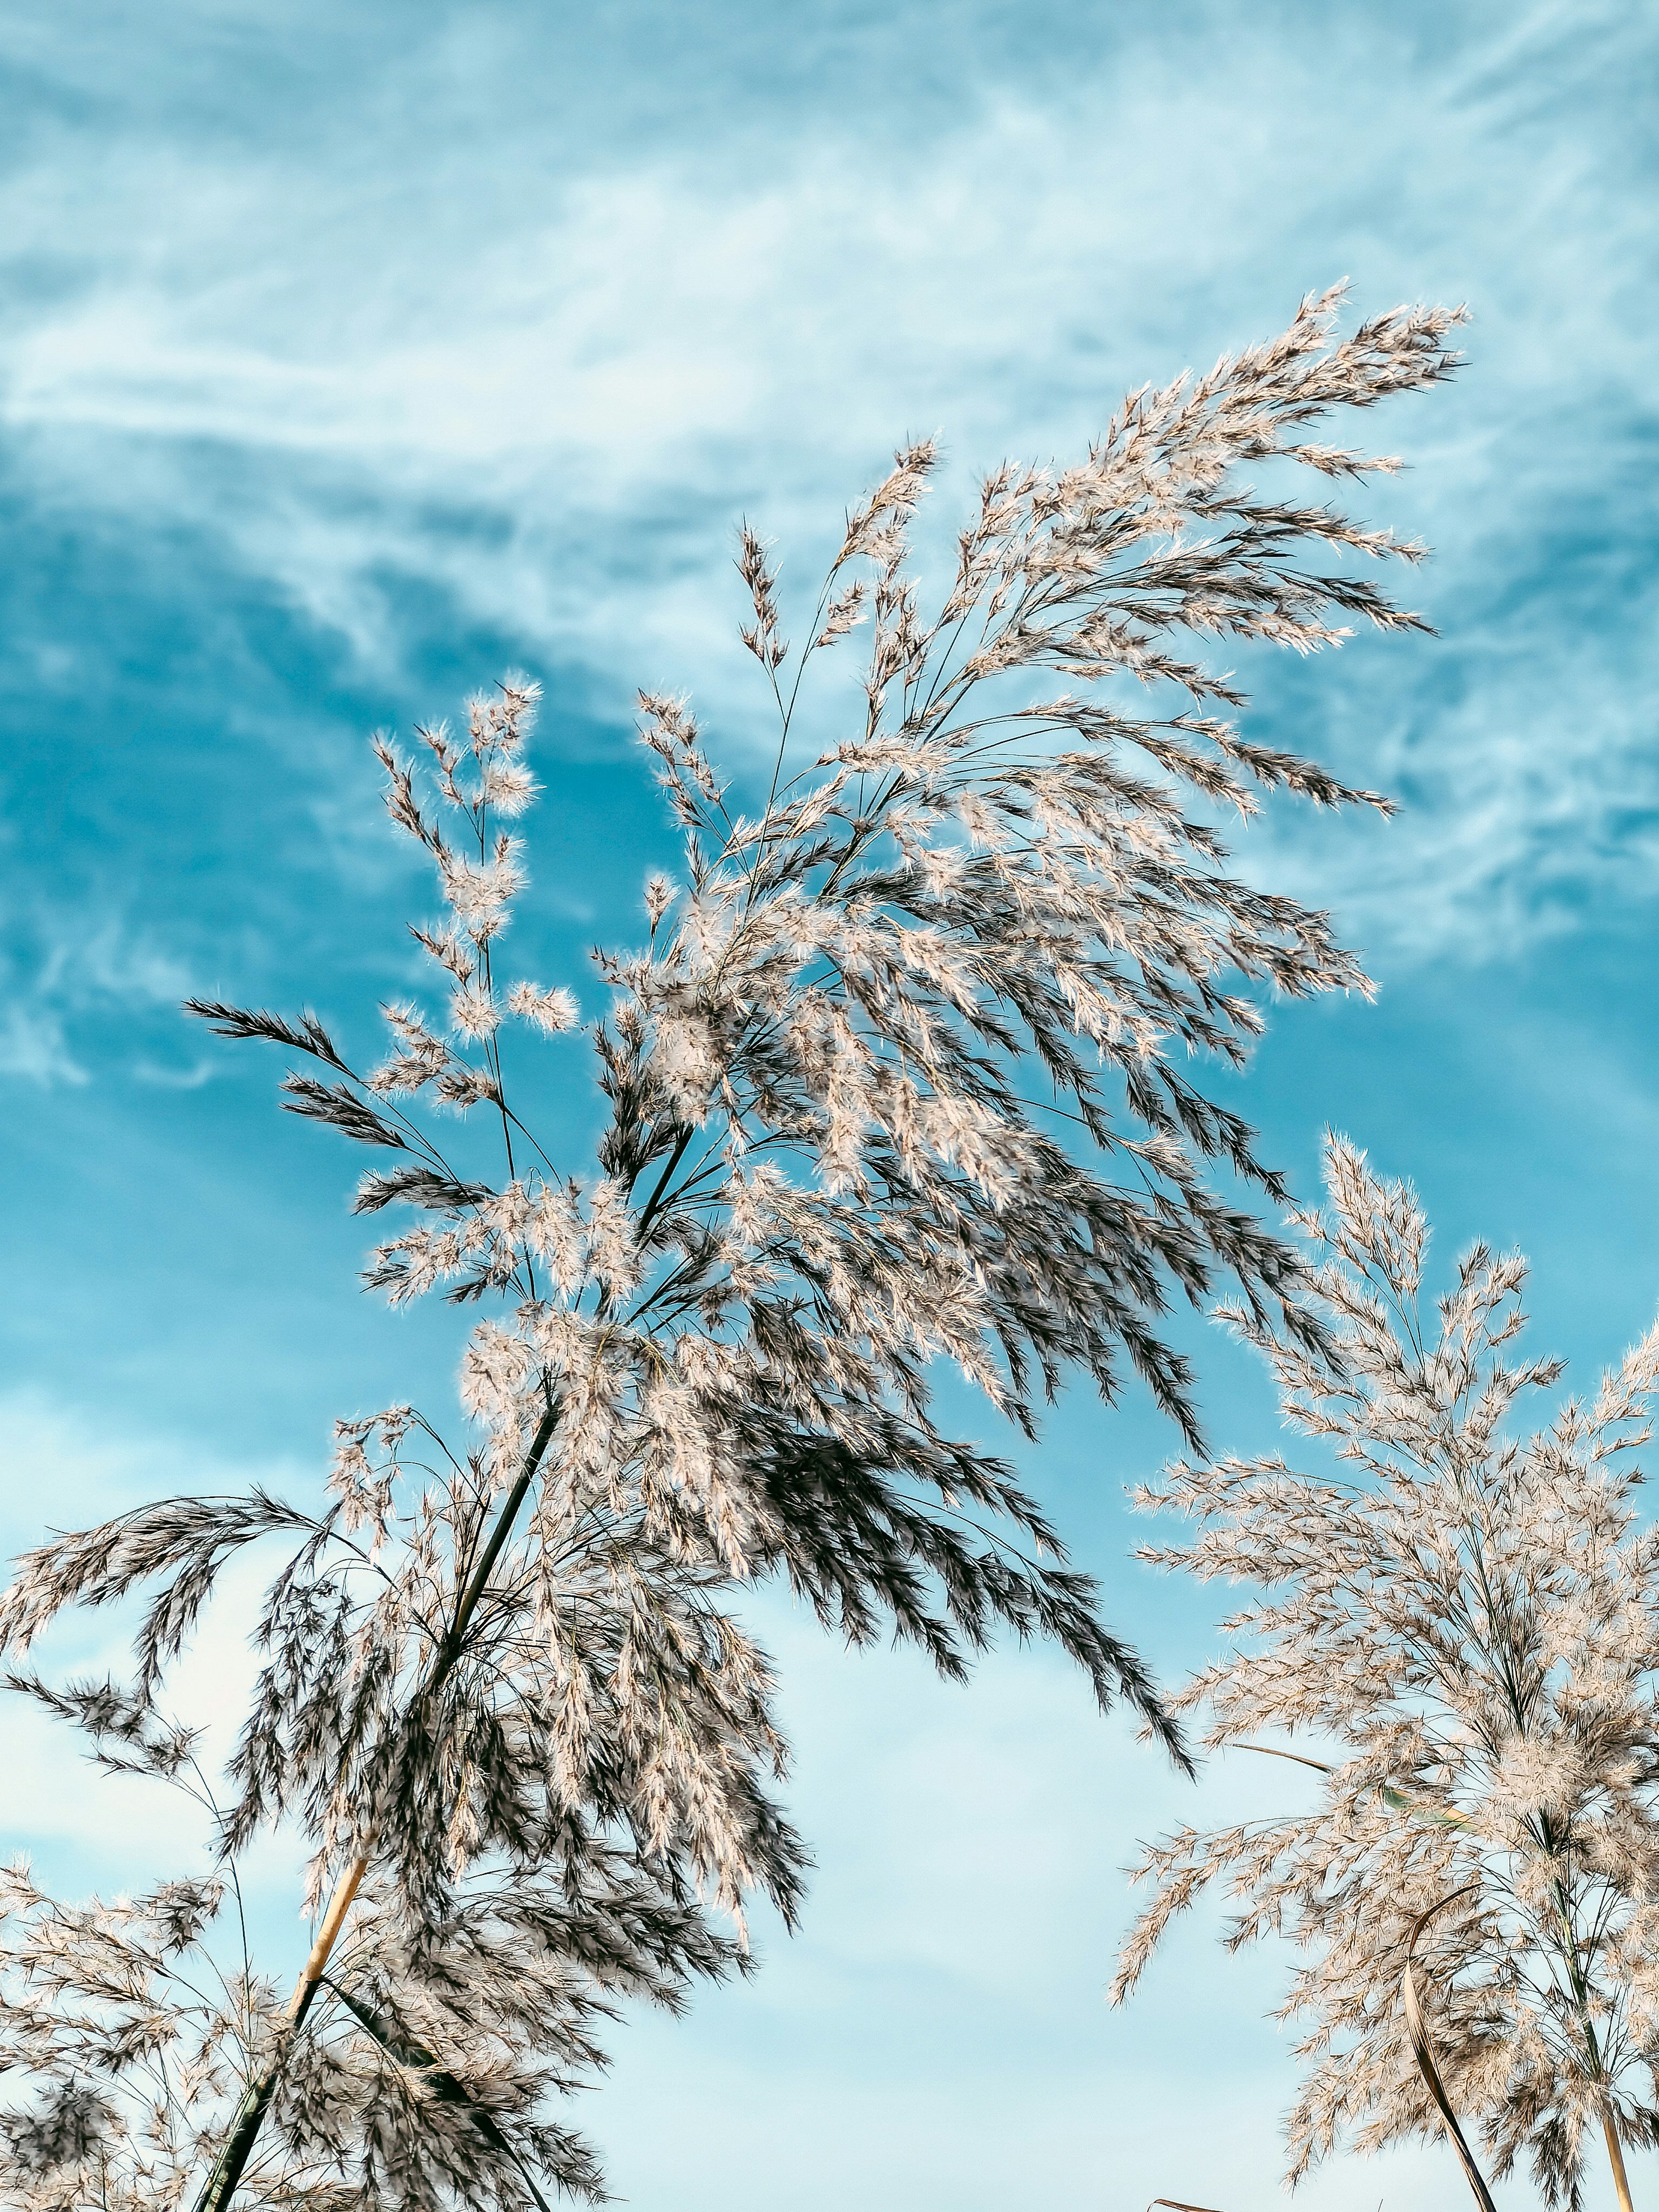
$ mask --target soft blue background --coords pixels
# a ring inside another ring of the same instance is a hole
[[[612,4],[596,9],[172,0],[160,9],[12,1],[0,21],[0,530],[6,1264],[3,1533],[15,1547],[163,1487],[314,1480],[333,1415],[446,1388],[457,1336],[442,1316],[388,1318],[356,1294],[346,1148],[275,1113],[271,1061],[216,1046],[173,1012],[186,989],[321,1010],[365,1045],[371,1006],[410,972],[399,926],[428,896],[379,818],[365,732],[441,713],[509,663],[547,682],[526,965],[598,997],[583,956],[595,936],[630,933],[639,884],[672,846],[629,728],[635,686],[687,687],[732,763],[757,758],[760,697],[738,647],[730,528],[746,512],[804,590],[898,435],[939,428],[951,456],[939,527],[1000,455],[1074,456],[1123,389],[1279,329],[1303,291],[1347,274],[1367,311],[1409,297],[1468,300],[1471,366],[1455,390],[1396,405],[1365,431],[1412,465],[1363,505],[1437,550],[1413,590],[1441,638],[1362,642],[1304,665],[1253,658],[1254,723],[1404,802],[1387,830],[1277,810],[1246,843],[1255,873],[1334,907],[1382,985],[1382,1000],[1280,1011],[1238,1097],[1305,1194],[1328,1121],[1421,1186],[1447,1252],[1478,1232],[1534,1255],[1538,1343],[1570,1354],[1580,1386],[1655,1310],[1654,741],[1655,18],[1643,6],[1371,4]],[[942,1691],[908,1657],[845,1656],[769,1605],[800,1759],[793,1800],[821,1863],[802,1935],[763,1931],[757,1981],[622,2035],[611,2087],[585,2104],[622,2194],[642,2208],[1139,2207],[1157,2193],[1244,2212],[1273,2203],[1290,2063],[1267,2020],[1281,1962],[1224,1957],[1203,1928],[1175,1942],[1127,2014],[1102,2005],[1135,1838],[1186,1813],[1268,1809],[1296,1785],[1237,1761],[1182,1791],[1042,1652],[998,1656],[970,1692]],[[1026,1464],[1131,1628],[1171,1673],[1206,1655],[1212,1607],[1131,1567],[1121,1486],[1154,1470],[1171,1442],[1138,1402],[1110,1415],[1076,1397]],[[76,1770],[29,1720],[12,1718],[2,1830],[65,1885],[135,1881],[177,1855],[167,1811]],[[1316,2208],[1461,2206],[1463,2185],[1440,2148],[1332,2164],[1304,2193]],[[1274,1435],[1261,1381],[1212,1329],[1192,1326],[1217,1443],[1249,1449]],[[549,1050],[545,1111],[578,1154],[590,1111],[567,1045]],[[246,1663],[225,1620],[195,1664],[202,1708],[230,1713]],[[263,1862],[273,1972],[299,1957],[280,1844]]]

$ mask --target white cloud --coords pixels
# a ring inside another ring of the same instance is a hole
[[[157,1089],[186,1091],[199,1089],[213,1079],[221,1071],[222,1063],[206,1060],[199,1060],[182,1069],[168,1067],[142,1059],[134,1064],[131,1073],[136,1082]]]
[[[28,1853],[46,1885],[114,1892],[198,1869],[210,1833],[207,1820],[178,1790],[160,1783],[106,1775],[85,1758],[76,1733],[25,1699],[8,1694],[3,1719],[7,1788],[5,1850]],[[49,1532],[88,1527],[153,1498],[241,1491],[258,1480],[277,1492],[300,1492],[300,1471],[279,1463],[228,1464],[204,1455],[185,1440],[148,1432],[137,1422],[97,1429],[64,1403],[35,1389],[0,1393],[0,1535],[8,1555],[46,1540]],[[204,1732],[200,1763],[210,1776],[223,1765],[245,1714],[258,1665],[246,1631],[269,1560],[253,1553],[231,1564],[171,1680],[168,1711]],[[135,1608],[126,1605],[105,1613],[65,1614],[30,1656],[47,1680],[129,1675]],[[263,1924],[279,1941],[290,1936],[299,1903],[298,1851],[292,1838],[280,1834],[257,1844],[243,1869]]]
[[[1659,803],[1650,734],[1651,650],[1637,562],[1648,523],[1628,462],[1647,410],[1655,311],[1634,280],[1652,251],[1620,94],[1640,31],[1621,11],[1538,7],[1492,36],[1477,13],[1450,19],[1431,51],[1401,15],[1366,10],[1323,21],[1316,43],[1284,21],[1199,13],[1184,30],[1119,33],[1074,72],[1012,68],[917,125],[811,107],[711,147],[694,128],[617,146],[550,140],[534,108],[483,113],[482,86],[543,61],[534,36],[495,15],[450,83],[441,40],[386,62],[371,113],[325,117],[325,143],[188,143],[131,127],[71,167],[51,137],[0,197],[15,250],[58,253],[67,273],[0,345],[4,416],[43,489],[190,520],[387,671],[409,643],[386,579],[411,574],[585,681],[605,713],[626,714],[635,682],[691,685],[740,742],[759,708],[735,645],[726,538],[739,507],[781,542],[788,584],[809,576],[848,499],[903,431],[942,427],[963,465],[1079,447],[1122,386],[1267,331],[1303,288],[1350,270],[1366,308],[1408,295],[1468,295],[1477,311],[1467,385],[1378,422],[1417,472],[1369,501],[1440,549],[1421,589],[1446,642],[1399,641],[1353,699],[1332,667],[1315,672],[1310,713],[1352,722],[1346,750],[1409,804],[1357,887],[1323,825],[1279,830],[1286,865],[1401,957],[1492,951],[1568,925],[1587,888],[1645,893],[1651,836],[1628,821]],[[1562,533],[1601,542],[1566,597],[1556,587]],[[1547,70],[1573,97],[1540,112],[1533,91]],[[447,85],[465,127],[446,135],[434,104]]]
[[[757,2212],[781,2203],[804,2212],[853,2203],[946,2204],[963,2212],[1060,2202],[1136,2212],[1156,2196],[1247,2212],[1282,2203],[1280,2124],[1295,2080],[1285,2039],[1266,2016],[1285,1984],[1286,1954],[1271,1946],[1230,1958],[1219,1944],[1220,1911],[1194,1911],[1121,2011],[1103,2003],[1115,1943],[1133,1906],[1121,1872],[1139,1839],[1188,1820],[1250,1818],[1304,1802],[1304,1778],[1267,1759],[1218,1761],[1195,1789],[1175,1779],[1158,1755],[1094,1714],[1085,1686],[1051,1651],[1006,1651],[984,1662],[968,1692],[937,1683],[915,1654],[846,1654],[780,1602],[763,1608],[761,1629],[781,1664],[799,1759],[792,1799],[819,1862],[798,1936],[764,1933],[757,1979],[699,2001],[691,2030],[647,2018],[629,2024],[604,2093],[580,2114],[605,2145],[617,2191],[635,2203],[672,2198],[689,2212]],[[1451,2154],[1433,2144],[1376,2160],[1334,2159],[1297,2195],[1315,2212],[1372,2212],[1376,2203],[1455,2212],[1466,2186]],[[1523,2183],[1509,2192],[1517,2207],[1536,2203]]]
[[[136,1008],[175,1005],[190,988],[186,969],[148,928],[113,914],[54,908],[11,919],[9,950],[0,959],[0,1073],[47,1087],[60,1084],[80,1086],[90,1079],[69,1035],[80,1019],[114,1007]],[[157,1070],[147,1079],[179,1081]]]
[[[27,1005],[13,1005],[0,1010],[0,1073],[47,1087],[58,1083],[79,1085],[88,1081],[87,1073],[71,1055],[65,1040],[61,1016],[48,1008]]]

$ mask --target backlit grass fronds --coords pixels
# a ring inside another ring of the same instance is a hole
[[[368,1278],[395,1302],[433,1292],[505,1309],[478,1324],[464,1364],[466,1401],[491,1432],[488,1480],[502,1484],[551,1395],[562,1406],[537,1509],[553,1528],[590,1481],[636,1499],[654,1540],[740,1578],[783,1571],[828,1623],[863,1641],[889,1624],[957,1674],[997,1620],[1054,1636],[1087,1668],[1103,1702],[1124,1694],[1158,1723],[1145,1673],[1096,1618],[1090,1586],[1061,1568],[1057,1535],[999,1461],[941,1432],[930,1413],[933,1373],[951,1363],[1024,1431],[1071,1371],[1114,1396],[1126,1360],[1195,1440],[1189,1370],[1158,1328],[1172,1294],[1200,1300],[1225,1270],[1251,1310],[1318,1348],[1289,1248],[1202,1180],[1209,1159],[1283,1197],[1238,1117],[1204,1097],[1176,1063],[1212,1053],[1237,1063],[1262,1020],[1251,981],[1295,994],[1369,987],[1324,916],[1232,878],[1209,815],[1219,805],[1247,817],[1275,785],[1324,805],[1388,802],[1244,737],[1214,709],[1240,698],[1193,655],[1205,633],[1317,647],[1357,617],[1392,629],[1416,623],[1353,566],[1419,552],[1318,505],[1256,494],[1237,471],[1273,459],[1338,481],[1395,465],[1310,441],[1322,416],[1442,380],[1455,313],[1404,309],[1333,339],[1335,294],[1307,301],[1280,338],[1123,404],[1082,463],[1055,475],[1005,465],[987,480],[942,603],[925,617],[906,535],[936,457],[917,445],[856,509],[792,660],[766,549],[745,530],[738,561],[755,611],[746,635],[777,698],[779,747],[763,806],[744,814],[682,701],[647,695],[641,732],[685,835],[684,872],[647,886],[646,943],[596,956],[611,1003],[587,1033],[610,1121],[592,1163],[574,1176],[547,1158],[526,1034],[570,1026],[574,998],[503,967],[502,937],[524,871],[514,823],[533,791],[523,758],[536,688],[515,678],[471,706],[466,736],[424,730],[424,770],[380,740],[392,817],[434,863],[444,910],[415,931],[435,965],[436,1000],[387,1006],[388,1056],[360,1073],[318,1023],[195,1002],[222,1031],[272,1040],[309,1061],[287,1079],[288,1105],[387,1155],[359,1188],[360,1209],[403,1211]],[[804,665],[869,617],[874,623],[855,726],[811,766],[792,766],[793,720]],[[500,1132],[496,1164],[466,1139],[482,1120]],[[1056,675],[1086,688],[1032,697]]]
[[[580,1867],[599,1832],[615,1831],[670,1893],[706,1893],[731,1913],[757,1887],[790,1919],[799,1896],[801,1850],[765,1795],[784,1763],[767,1658],[720,1603],[720,1571],[670,1548],[647,1528],[648,1509],[605,1479],[550,1484],[495,1551],[489,1587],[468,1604],[497,1501],[483,1449],[461,1460],[406,1407],[339,1428],[330,1507],[316,1517],[268,1500],[167,1499],[27,1556],[0,1611],[0,1637],[20,1656],[42,1620],[65,1602],[106,1603],[147,1589],[131,1689],[69,1693],[13,1677],[95,1736],[105,1764],[119,1765],[130,1735],[150,1771],[171,1740],[151,1719],[169,1667],[231,1553],[261,1536],[299,1535],[252,1627],[264,1664],[231,1766],[232,1794],[219,1814],[225,1851],[235,1855],[277,1818],[296,1818],[314,1844],[312,1903],[368,1835],[414,1925],[436,1924],[449,1909],[455,1882],[483,1862]]]
[[[1170,1303],[1231,1279],[1250,1317],[1316,1360],[1328,1344],[1291,1247],[1204,1182],[1211,1161],[1282,1200],[1248,1127],[1180,1070],[1194,1056],[1239,1063],[1263,1018],[1255,994],[1369,988],[1327,917],[1231,876],[1212,816],[1279,787],[1322,806],[1388,802],[1239,732],[1240,694],[1197,656],[1212,635],[1316,649],[1360,621],[1420,628],[1363,568],[1419,552],[1321,502],[1259,493],[1240,474],[1257,463],[1333,484],[1395,465],[1316,440],[1323,417],[1442,381],[1457,313],[1405,309],[1334,337],[1335,294],[1307,301],[1279,338],[1124,404],[1075,467],[994,471],[960,538],[955,577],[927,609],[907,538],[936,455],[917,445],[848,516],[842,544],[794,648],[766,547],[745,527],[738,561],[754,617],[743,630],[777,708],[777,750],[760,805],[743,810],[680,699],[644,695],[641,733],[685,837],[681,872],[647,885],[641,941],[596,955],[608,1006],[584,1034],[606,1122],[593,1158],[556,1164],[536,1085],[571,1084],[578,999],[507,960],[538,687],[515,676],[469,703],[465,734],[426,728],[419,764],[379,738],[392,817],[433,867],[440,909],[416,923],[432,988],[385,1006],[385,1057],[360,1064],[319,1018],[191,1001],[217,1030],[291,1054],[284,1103],[379,1154],[356,1203],[391,1220],[368,1278],[394,1303],[434,1292],[478,1313],[459,1363],[470,1436],[453,1453],[408,1408],[341,1425],[331,1508],[312,1516],[264,1498],[166,1500],[32,1553],[0,1607],[0,1646],[19,1654],[62,1607],[146,1595],[131,1701],[144,1717],[228,1558],[267,1534],[295,1547],[258,1621],[265,1667],[234,1765],[226,1851],[285,1812],[311,1837],[319,1941],[196,2202],[223,2212],[313,2065],[359,1896],[393,1899],[413,1980],[443,1973],[467,1886],[503,1872],[577,1902],[592,1855],[611,1850],[666,1911],[763,1893],[793,1911],[803,1853],[767,1794],[782,1759],[766,1663],[732,1613],[739,1586],[776,1575],[853,1643],[895,1632],[957,1678],[998,1629],[1051,1637],[1085,1669],[1103,1707],[1123,1698],[1185,1759],[1149,1677],[1006,1463],[935,1419],[935,1377],[951,1364],[1024,1432],[1073,1371],[1111,1399],[1132,1368],[1197,1447],[1191,1376],[1162,1325]],[[852,716],[810,764],[793,722],[804,668],[869,621],[869,650]]]
[[[693,1982],[749,1970],[742,1943],[713,1924],[669,1856],[606,1843],[593,1819],[574,1817],[534,1856],[500,1850],[458,1866],[417,1912],[392,1872],[369,1874],[296,2035],[290,2006],[251,1958],[237,1856],[222,1850],[211,1875],[164,1883],[145,1895],[64,1905],[41,1891],[21,1864],[0,1875],[0,2200],[21,2212],[165,2212],[194,2201],[252,2099],[266,2089],[261,2123],[237,2172],[243,2203],[351,2212],[546,2212],[550,2194],[599,2201],[605,2195],[593,2152],[556,2117],[560,2098],[592,2082],[605,2062],[597,2036],[629,2000],[681,2010]],[[107,1769],[166,1780],[211,1814],[219,1810],[196,1763],[196,1738],[109,1682],[52,1687],[15,1679],[81,1730]]]
[[[394,1902],[365,1899],[301,2039],[289,2051],[260,2140],[240,2179],[243,2203],[341,2212],[545,2212],[550,2197],[604,2199],[598,2161],[585,2141],[551,2117],[558,2097],[592,2081],[605,2061],[594,2036],[625,1999],[647,1998],[679,2008],[689,1972],[721,1975],[743,1962],[737,1947],[600,1853],[589,1861],[574,1901],[544,1875],[470,1884],[445,1918],[410,1936]],[[20,1864],[0,1876],[0,2053],[9,2095],[0,2118],[0,2197],[16,2212],[172,2212],[189,2201],[248,2090],[288,2039],[283,1997],[276,1984],[251,1971],[225,1881],[171,1881],[141,1897],[65,1906],[43,1893]]]
[[[1525,1262],[1474,1245],[1431,1321],[1419,1301],[1428,1227],[1409,1187],[1380,1182],[1346,1140],[1328,1147],[1328,1213],[1298,1217],[1312,1244],[1311,1288],[1336,1336],[1346,1380],[1242,1310],[1231,1317],[1273,1366],[1288,1424],[1334,1449],[1338,1473],[1298,1474],[1279,1458],[1175,1465],[1141,1503],[1200,1523],[1190,1542],[1148,1547],[1142,1557],[1255,1593],[1224,1626],[1229,1646],[1175,1701],[1203,1716],[1212,1749],[1289,1736],[1327,1773],[1317,1803],[1301,1816],[1179,1832],[1148,1850],[1139,1869],[1156,1893],[1125,1948],[1113,1995],[1127,1995],[1170,1919],[1212,1887],[1237,1905],[1229,1947],[1282,1933],[1304,1954],[1281,2016],[1303,2021],[1301,2091],[1289,2124],[1293,2179],[1346,2134],[1364,2149],[1440,2128],[1398,1998],[1413,1926],[1448,1899],[1417,1945],[1415,1980],[1436,2062],[1458,2113],[1478,2120],[1500,2179],[1525,2152],[1549,2203],[1579,2206],[1585,2132],[1603,2136],[1626,2203],[1621,2144],[1659,2142],[1659,1536],[1638,1525],[1633,1496],[1659,1364],[1659,1329],[1640,1341],[1588,1404],[1575,1399],[1530,1434],[1513,1425],[1519,1401],[1557,1382],[1561,1363],[1515,1358]]]

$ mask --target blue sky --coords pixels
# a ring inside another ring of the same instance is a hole
[[[1456,388],[1391,410],[1376,434],[1411,465],[1364,507],[1436,548],[1413,592],[1440,637],[1356,643],[1306,665],[1251,660],[1255,724],[1403,802],[1388,829],[1274,813],[1245,842],[1252,872],[1333,908],[1383,987],[1379,1000],[1280,1011],[1237,1097],[1304,1194],[1329,1121],[1420,1185],[1446,1255],[1477,1233],[1534,1255],[1536,1334],[1584,1379],[1652,1319],[1659,1090],[1650,952],[1656,917],[1654,20],[1638,5],[1296,4],[607,5],[596,9],[179,0],[161,11],[10,3],[0,24],[0,1074],[11,1149],[0,1422],[9,1470],[0,1514],[13,1546],[163,1488],[314,1480],[332,1417],[434,1388],[457,1347],[441,1316],[386,1316],[357,1295],[344,1149],[274,1111],[274,1066],[213,1047],[174,1012],[186,990],[321,1008],[351,1036],[408,972],[400,924],[427,896],[379,820],[367,732],[438,714],[509,663],[547,684],[527,936],[543,973],[595,995],[586,946],[628,932],[642,876],[672,846],[629,729],[635,687],[686,688],[732,765],[757,758],[761,703],[736,641],[731,526],[746,512],[803,588],[899,435],[939,430],[949,453],[938,527],[996,459],[1074,455],[1124,390],[1280,328],[1302,292],[1348,276],[1358,307],[1466,299],[1470,365]],[[1274,2203],[1290,2063],[1267,2014],[1279,1962],[1225,1959],[1195,1926],[1120,2016],[1102,2004],[1135,1839],[1194,1808],[1220,1818],[1284,1801],[1285,1778],[1221,1769],[1181,1790],[1042,1652],[999,1654],[970,1692],[943,1690],[893,1654],[846,1656],[769,1602],[799,1759],[793,1799],[820,1863],[801,1936],[764,1935],[763,1974],[678,2024],[633,2023],[584,2114],[636,2206],[1139,2207],[1157,2193],[1244,2212]],[[1121,1496],[1172,1444],[1144,1405],[1108,1413],[1074,1396],[1025,1465],[1133,1632],[1170,1673],[1211,1650],[1208,1607],[1132,1567]],[[75,1774],[32,1723],[11,1722],[7,1826],[58,1880],[115,1886],[169,1856],[167,1814]],[[1315,2212],[1461,2204],[1462,2183],[1439,2149],[1329,2166],[1303,2193]],[[1261,1382],[1212,1328],[1191,1325],[1215,1441],[1248,1450],[1275,1430]],[[230,1711],[242,1660],[221,1627],[197,1665],[204,1708]],[[580,1148],[588,1108],[555,1082],[546,1110]]]

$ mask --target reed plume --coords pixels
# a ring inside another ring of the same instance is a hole
[[[1604,1376],[1593,1402],[1569,1400],[1547,1425],[1522,1434],[1510,1427],[1517,1406],[1559,1381],[1562,1363],[1508,1354],[1523,1324],[1524,1261],[1473,1245],[1432,1320],[1420,1303],[1428,1225],[1409,1186],[1381,1181],[1346,1139],[1327,1148],[1329,1211],[1298,1216],[1310,1244],[1310,1289],[1334,1333],[1341,1365],[1335,1372],[1241,1308],[1231,1318],[1273,1368],[1286,1425],[1334,1450],[1329,1470],[1302,1474],[1278,1457],[1174,1464],[1141,1503],[1200,1524],[1191,1541],[1146,1547],[1141,1557],[1198,1577],[1250,1585],[1251,1601],[1221,1625],[1229,1645],[1172,1702],[1206,1718],[1205,1746],[1277,1749],[1261,1736],[1289,1738],[1323,1777],[1316,1804],[1297,1815],[1182,1830],[1147,1849],[1138,1870],[1155,1893],[1122,1952],[1113,1996],[1127,1996],[1170,1921],[1213,1888],[1234,1901],[1228,1948],[1282,1934],[1303,1954],[1279,2017],[1301,2022],[1301,2087],[1288,2124],[1292,2181],[1346,2136],[1362,2150],[1455,2126],[1452,2110],[1476,2121],[1500,2179],[1525,2153],[1547,2203],[1579,2212],[1586,2138],[1603,2142],[1621,2205],[1631,2203],[1622,2146],[1659,2143],[1659,1536],[1638,1525],[1634,1499],[1659,1367],[1659,1328]]]
[[[434,870],[441,911],[415,926],[435,992],[386,1006],[386,1057],[361,1066],[319,1018],[191,1000],[215,1029],[289,1054],[284,1104],[377,1152],[356,1207],[395,1216],[367,1279],[396,1304],[433,1292],[478,1312],[461,1354],[462,1443],[405,1407],[341,1424],[331,1505],[315,1516],[266,1498],[166,1500],[33,1553],[0,1607],[0,1640],[16,1659],[60,1609],[149,1592],[127,1698],[149,1715],[226,1559],[266,1536],[291,1543],[256,1629],[265,1664],[234,1763],[221,1838],[232,1856],[282,1815],[310,1836],[318,1939],[287,2009],[264,2033],[196,2201],[216,2212],[257,2174],[273,2203],[311,2154],[304,2083],[333,2034],[382,2082],[371,2017],[410,2017],[451,2080],[480,2081],[472,1997],[428,2005],[457,1955],[512,1964],[514,1924],[478,1899],[507,1889],[561,1900],[579,1949],[614,1880],[659,1919],[653,1995],[729,1962],[705,1915],[736,1915],[756,1890],[793,1913],[804,1853],[769,1792],[784,1762],[767,1662],[732,1611],[744,1587],[777,1577],[849,1642],[896,1633],[957,1678],[998,1629],[1053,1638],[1087,1673],[1103,1707],[1124,1698],[1178,1761],[1188,1755],[1147,1675],[1005,1461],[940,1425],[932,1386],[949,1363],[1025,1435],[1071,1371],[1113,1399],[1130,1368],[1196,1445],[1192,1374],[1161,1327],[1174,1297],[1200,1302],[1224,1273],[1253,1316],[1319,1358],[1329,1347],[1292,1248],[1204,1182],[1214,1160],[1277,1203],[1285,1193],[1244,1125],[1176,1067],[1190,1054],[1240,1064],[1263,1018],[1250,985],[1298,994],[1369,987],[1327,917],[1231,876],[1212,816],[1278,787],[1324,806],[1389,802],[1238,732],[1239,691],[1194,656],[1206,634],[1317,649],[1358,620],[1419,628],[1358,564],[1420,553],[1322,504],[1258,495],[1238,471],[1277,461],[1336,483],[1396,465],[1312,437],[1322,416],[1442,381],[1456,313],[1403,309],[1334,338],[1335,293],[1307,301],[1279,338],[1125,403],[1075,467],[996,470],[960,537],[954,580],[927,617],[908,536],[938,456],[916,444],[855,509],[793,657],[767,549],[745,526],[738,559],[754,616],[743,632],[776,705],[778,744],[763,805],[743,812],[681,699],[643,695],[641,734],[685,837],[682,872],[647,884],[641,941],[595,956],[608,1006],[585,1024],[572,990],[511,972],[503,944],[525,871],[515,823],[536,792],[526,757],[538,688],[516,676],[470,702],[465,734],[424,728],[416,758],[379,738],[391,816]],[[538,2148],[529,2028],[492,2103],[506,2152],[452,2099],[445,2125],[471,2165],[399,2169],[406,2206],[520,2203]],[[870,644],[854,720],[808,764],[795,723],[803,669],[869,623]],[[556,1168],[538,1133],[536,1075],[568,1086],[582,1035],[608,1120],[586,1172]],[[351,2203],[381,2202],[377,2103],[329,2145]],[[369,1904],[396,1931],[365,1984],[341,1975]],[[54,2094],[69,2077],[49,2055],[35,2069]],[[16,2139],[54,2172],[33,2119]]]

